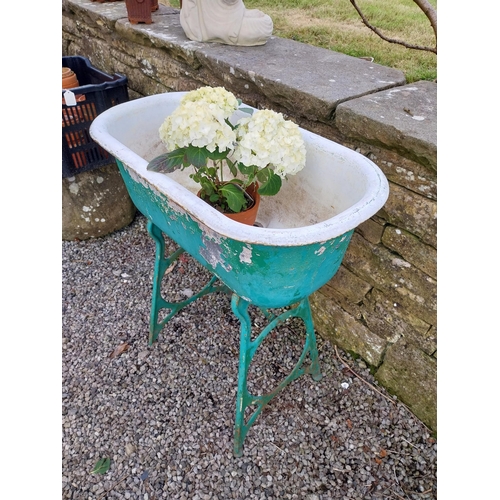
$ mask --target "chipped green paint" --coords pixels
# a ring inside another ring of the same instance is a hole
[[[270,308],[286,307],[305,298],[329,281],[339,267],[352,235],[352,230],[329,241],[306,245],[288,246],[276,246],[250,243],[226,237],[216,233],[194,219],[185,211],[169,202],[167,196],[153,190],[143,183],[134,181],[122,163],[117,161],[133,202],[142,213],[187,252],[221,280],[227,287],[250,303],[259,307]]]

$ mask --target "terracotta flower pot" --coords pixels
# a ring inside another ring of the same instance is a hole
[[[252,183],[246,190],[246,191],[254,201],[253,205],[245,210],[238,213],[224,213],[224,215],[233,220],[247,225],[254,226],[257,217],[260,201],[260,195],[257,190],[259,186],[257,183]],[[201,190],[197,193],[200,197]]]
[[[141,23],[152,24],[151,10],[152,12],[152,0],[125,0],[128,17],[130,23],[135,24]]]
[[[255,183],[251,184],[245,191],[254,199],[254,204],[249,208],[244,211],[237,213],[225,213],[226,216],[235,221],[252,226],[254,225],[257,217],[260,200],[260,195],[257,190],[259,186]]]
[[[62,88],[65,89],[69,89],[74,88],[79,86],[79,82],[76,75],[71,69],[67,67],[63,67],[62,70]]]
[[[67,67],[62,67],[62,89],[72,89],[80,86],[77,76],[71,68]],[[83,102],[86,98],[84,94],[79,94],[75,96],[76,102]],[[65,100],[63,96],[62,103],[65,104]]]

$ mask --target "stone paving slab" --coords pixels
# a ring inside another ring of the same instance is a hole
[[[421,81],[414,83],[365,96],[340,104],[336,109],[335,123],[341,132],[350,137],[378,146],[386,147],[433,169],[437,171],[437,84],[429,81]]]
[[[234,47],[231,51],[219,44],[205,44],[196,52],[203,56],[199,60],[216,61],[213,70],[229,73],[229,78],[239,78],[251,81],[270,99],[309,118],[327,122],[331,120],[334,110],[341,102],[404,84],[406,79],[401,71],[335,52],[286,39],[273,37],[262,47]]]

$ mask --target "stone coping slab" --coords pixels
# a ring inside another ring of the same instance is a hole
[[[63,8],[90,12],[91,18],[100,17],[98,24],[110,27],[112,23],[116,23],[115,29],[124,37],[130,36],[135,41],[140,34],[154,46],[174,50],[177,54],[184,53],[184,59],[192,65],[204,66],[223,75],[223,79],[239,79],[245,88],[256,86],[260,92],[285,108],[311,119],[326,122],[331,121],[336,108],[340,103],[359,97],[406,84],[405,76],[401,71],[325,49],[315,47],[295,41],[272,36],[265,45],[254,47],[229,46],[217,43],[203,43],[190,41],[185,35],[180,25],[179,10],[160,5],[159,10],[152,13],[153,24],[131,24],[128,20],[124,2],[93,2],[89,0],[63,0]]]
[[[378,146],[382,146],[395,151],[437,171],[437,84],[429,81],[420,81],[414,83],[365,96],[340,104],[336,109],[335,123],[341,132],[347,136]]]

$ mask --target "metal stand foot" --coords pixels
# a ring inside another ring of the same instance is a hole
[[[172,263],[178,259],[184,251],[181,247],[168,257],[165,257],[165,243],[162,231],[152,222],[148,219],[147,228],[148,232],[154,240],[156,244],[155,264],[154,270],[152,300],[152,304],[150,316],[149,346],[155,341],[166,323],[178,312],[187,305],[208,293],[219,292],[232,293],[226,285],[214,286],[218,278],[214,275],[210,280],[198,293],[183,301],[174,303],[164,300],[161,294],[161,284],[166,271]],[[171,311],[160,321],[158,321],[159,313],[161,309],[167,309]]]
[[[281,391],[285,386],[305,373],[309,373],[315,381],[319,381],[322,377],[319,366],[316,340],[308,296],[292,308],[277,316],[272,315],[268,311],[262,310],[270,322],[252,342],[251,337],[251,320],[248,312],[249,302],[233,293],[232,302],[232,310],[240,321],[240,344],[238,386],[236,405],[236,414],[234,432],[234,455],[238,457],[242,456],[243,442],[249,429],[267,403]],[[304,321],[306,328],[306,335],[305,344],[301,355],[297,363],[289,375],[270,393],[258,396],[250,394],[247,385],[248,370],[257,349],[270,332],[289,317],[299,317]],[[245,423],[245,409],[251,405],[257,406]],[[303,366],[308,354],[310,359],[310,364]]]

